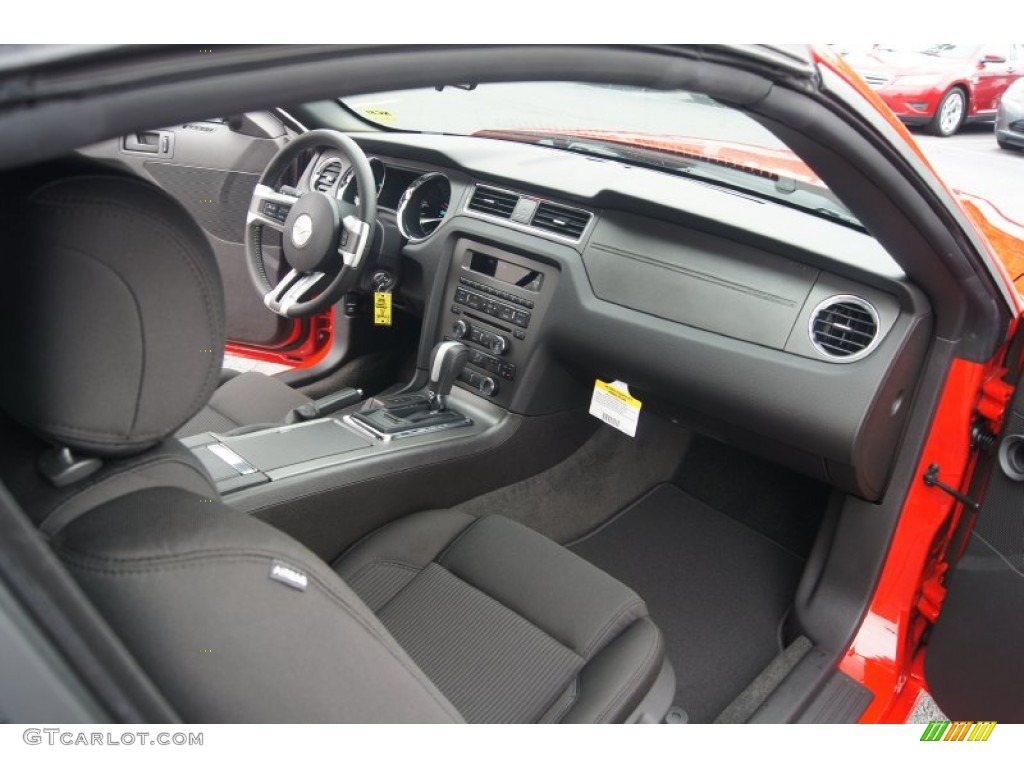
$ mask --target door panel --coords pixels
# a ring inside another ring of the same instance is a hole
[[[1000,462],[995,462],[986,492],[967,545],[948,582],[949,589],[943,608],[928,644],[925,665],[926,680],[933,696],[946,715],[953,720],[995,720],[1001,722],[1024,722],[1024,388],[1019,383],[1011,408],[1006,417],[1000,443]]]
[[[239,131],[224,121],[199,121],[152,131],[141,132],[85,149],[82,154],[113,162],[158,185],[178,200],[200,225],[211,244],[223,278],[226,303],[227,334],[230,342],[268,350],[302,343],[301,332],[309,325],[281,317],[267,310],[249,276],[244,249],[245,218],[252,192],[265,166],[287,139],[285,128],[269,114],[247,116]],[[275,283],[281,276],[279,234],[266,233],[271,242],[265,249],[268,272]]]
[[[992,46],[984,49],[983,53],[1001,56],[1008,60],[1003,62],[997,62],[979,63],[975,76],[976,81],[975,88],[975,112],[979,114],[985,114],[994,112],[998,105],[999,97],[1012,80],[1009,70],[1010,46]]]

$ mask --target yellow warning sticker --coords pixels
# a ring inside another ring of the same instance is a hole
[[[368,107],[363,109],[364,115],[371,120],[382,123],[393,123],[396,121],[396,117],[389,110],[382,108]]]
[[[374,311],[374,325],[390,326],[392,323],[392,294],[388,292],[375,292],[373,297]]]
[[[635,437],[640,412],[642,405],[641,401],[633,397],[629,393],[628,385],[620,381],[607,383],[600,380],[596,380],[589,412],[606,423],[630,436]]]

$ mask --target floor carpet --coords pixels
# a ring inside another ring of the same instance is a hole
[[[772,540],[671,485],[662,483],[600,528],[571,545],[572,550],[625,583],[646,600],[651,616],[665,636],[667,655],[677,675],[676,705],[686,710],[691,722],[710,723],[761,671],[780,650],[777,635],[779,623],[791,603],[804,561]]]

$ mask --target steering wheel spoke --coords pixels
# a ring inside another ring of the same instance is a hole
[[[297,197],[281,193],[264,184],[257,184],[253,194],[247,217],[247,224],[258,223],[280,232],[284,231],[287,218],[292,206],[298,201]]]
[[[369,224],[350,214],[342,219],[342,232],[338,251],[345,266],[354,269],[359,267],[370,237],[371,230]]]
[[[273,311],[281,315],[290,316],[289,312],[297,303],[304,302],[324,276],[324,272],[317,272],[301,273],[293,269],[270,291],[264,295],[264,304]]]

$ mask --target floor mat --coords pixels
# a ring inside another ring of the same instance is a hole
[[[730,446],[705,437],[698,437],[693,440],[684,462],[672,483],[686,493],[771,539],[798,556],[807,557],[823,518],[831,490],[828,486]]]
[[[657,487],[598,530],[569,546],[573,551],[627,584],[646,600],[651,616],[665,636],[667,655],[677,675],[676,704],[687,711],[691,722],[710,723],[761,671],[778,653],[777,628],[792,600],[804,561],[769,539],[668,484]]]
[[[500,514],[520,522],[561,543],[577,539],[604,523],[655,485],[670,480],[685,457],[691,436],[687,430],[642,412],[636,438],[631,438],[600,422],[591,438],[578,450],[558,464],[539,474],[463,503],[454,509],[475,515]]]

